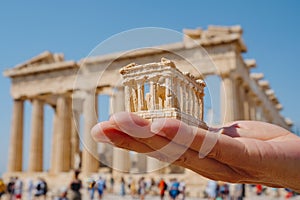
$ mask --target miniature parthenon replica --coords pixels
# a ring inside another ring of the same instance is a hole
[[[205,83],[202,79],[196,79],[189,73],[184,74],[178,70],[173,62],[164,58],[162,58],[160,63],[150,63],[142,65],[137,65],[133,63],[123,67],[120,71],[124,79],[123,83],[125,92],[125,107],[126,111],[133,112],[146,119],[152,120],[156,118],[173,118],[178,119],[190,125],[207,128],[206,124],[203,122],[204,106],[203,100]],[[149,88],[149,92],[145,91]]]
[[[100,152],[96,142],[91,138],[90,130],[98,121],[97,111],[103,110],[103,105],[99,105],[97,100],[100,95],[108,95],[111,110],[109,114],[127,109],[149,118],[154,114],[160,115],[160,112],[153,112],[162,109],[164,114],[179,117],[184,121],[189,121],[189,116],[200,120],[192,122],[203,127],[203,92],[204,82],[196,80],[200,78],[204,79],[214,76],[218,78],[220,87],[220,106],[221,122],[227,122],[237,120],[258,120],[273,123],[289,130],[292,123],[280,114],[282,107],[268,81],[263,80],[264,75],[259,73],[252,73],[251,69],[257,66],[255,60],[243,60],[242,53],[248,51],[242,39],[242,28],[238,26],[227,27],[217,26],[210,26],[205,30],[200,29],[184,30],[183,40],[179,42],[125,53],[123,52],[86,58],[78,61],[65,61],[63,55],[45,52],[13,68],[4,71],[4,76],[11,78],[11,94],[13,101],[10,144],[7,176],[16,174],[20,175],[44,173],[45,178],[61,176],[80,166],[83,173],[87,175],[97,173],[103,166],[97,158],[104,158],[114,171],[121,171],[130,172],[133,167],[141,171],[146,171],[159,163],[152,159],[139,155],[134,162],[130,162],[130,154],[117,148],[109,147]],[[24,145],[24,130],[25,102],[31,106],[31,114],[30,145]],[[44,106],[50,107],[52,119],[52,141],[44,140],[45,136],[44,124],[45,118]],[[204,49],[215,65],[200,64],[204,59],[203,54],[197,53]],[[184,61],[182,57],[197,64],[202,74],[202,78],[198,76],[193,68]],[[120,68],[134,62],[142,65],[129,66],[121,71],[124,77],[125,89],[121,82]],[[178,70],[174,67],[172,62],[164,60],[160,63],[146,64],[160,60],[164,56],[175,63]],[[133,80],[129,75],[140,68],[144,69]],[[45,154],[44,143],[50,143],[51,148],[50,155]],[[28,152],[28,166],[24,166],[23,151]],[[43,166],[44,158],[50,158],[50,166]],[[167,68],[164,72],[155,74],[154,70],[159,70]],[[144,80],[146,74],[154,75]],[[132,93],[132,88],[136,88],[137,93]],[[149,79],[149,86],[144,83]],[[188,72],[183,75],[179,71]],[[99,82],[99,74],[103,74]],[[200,178],[194,175],[197,180]]]

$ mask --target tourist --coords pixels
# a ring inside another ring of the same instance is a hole
[[[219,182],[218,185],[219,186],[218,191],[218,196],[222,197],[220,198],[223,199],[227,199],[229,196],[229,185],[227,183],[223,182]]]
[[[163,200],[165,195],[165,191],[166,191],[168,187],[166,182],[165,182],[163,178],[161,178],[159,184],[158,185],[160,197],[161,200]]]
[[[176,178],[174,178],[170,180],[170,186],[169,193],[170,199],[175,200],[179,194],[180,193],[179,191],[179,187],[180,183],[178,182]]]
[[[280,198],[281,194],[280,196],[280,192],[279,188],[271,188],[273,194],[271,195],[275,198]]]
[[[102,199],[103,194],[105,189],[106,189],[106,184],[104,179],[100,176],[98,180],[96,182],[96,186],[98,193],[99,199]]]
[[[181,200],[185,200],[185,195],[186,185],[184,181],[182,181],[184,180],[180,181],[179,186],[179,190],[181,198]]]
[[[142,153],[149,152],[148,155],[188,168],[208,178],[216,180],[220,180],[228,182],[240,182],[266,185],[271,186],[290,188],[297,192],[300,192],[300,179],[295,177],[300,177],[300,147],[299,149],[300,138],[287,130],[275,125],[263,122],[255,121],[236,121],[219,128],[210,128],[209,131],[199,128],[195,128],[175,119],[157,119],[152,122],[142,118],[132,113],[122,112],[113,115],[109,121],[102,122],[96,125],[92,130],[92,135],[96,141],[109,143],[118,147]],[[172,153],[167,151],[173,149]],[[161,147],[168,145],[168,148]],[[205,145],[201,145],[205,140]],[[147,138],[151,136],[150,140]]]
[[[113,193],[114,193],[114,183],[115,181],[112,175],[110,178],[110,192]]]
[[[157,194],[157,183],[153,177],[151,177],[150,181],[151,179],[151,183],[150,190],[151,194],[155,195],[153,194]]]
[[[135,179],[132,179],[131,177],[129,185],[131,197],[134,198],[136,197],[137,192],[136,183]]]
[[[218,190],[218,186],[217,182],[213,180],[209,180],[207,184],[205,192],[208,198],[211,199],[215,199],[217,196]]]
[[[15,199],[22,199],[23,185],[23,181],[17,177],[15,179],[14,189],[14,193]]]
[[[256,195],[258,195],[258,196],[262,194],[263,190],[263,186],[261,184],[257,184],[256,187]]]
[[[46,199],[46,196],[48,191],[48,187],[46,181],[42,178],[38,178],[35,189],[35,194],[33,195],[37,198],[34,199]]]
[[[138,193],[140,200],[144,200],[145,199],[146,191],[146,185],[145,178],[143,177],[141,177],[138,182]]]
[[[5,193],[6,191],[6,186],[2,178],[0,178],[0,200]]]
[[[81,195],[80,190],[82,186],[82,181],[80,180],[78,176],[79,176],[80,171],[78,170],[77,169],[74,173],[74,177],[69,186],[69,191],[68,198],[71,200],[81,200]]]
[[[32,179],[27,179],[27,196],[28,200],[32,200],[32,197],[34,189],[34,184]]]
[[[14,177],[10,177],[9,181],[7,185],[7,193],[8,191],[9,199],[12,200],[14,197],[14,192],[15,182],[15,178]]]
[[[89,178],[87,181],[88,186],[87,189],[89,194],[90,200],[93,200],[94,199],[95,187],[96,182],[95,181],[93,178]]]
[[[69,200],[68,196],[67,198],[68,192],[68,188],[67,187],[63,187],[59,189],[59,195],[56,197],[54,197],[54,200]]]
[[[121,183],[120,188],[120,195],[123,197],[126,195],[125,186],[126,185],[124,177],[121,177],[121,181],[120,185]]]
[[[230,198],[233,200],[243,200],[243,194],[244,188],[245,190],[244,184],[231,184],[230,187]]]

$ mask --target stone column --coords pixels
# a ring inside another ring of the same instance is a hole
[[[255,107],[255,111],[256,117],[255,115],[255,120],[261,121],[262,119],[262,104],[259,100],[258,103],[257,101]]]
[[[239,119],[244,119],[245,115],[244,107],[244,103],[246,99],[245,98],[245,88],[243,84],[242,80],[237,80],[237,85],[239,86],[238,89],[237,100],[239,103],[238,107],[239,105],[238,111],[239,109],[238,118]]]
[[[255,98],[254,94],[253,94],[249,96],[250,111],[250,120],[256,120],[256,111]]]
[[[23,153],[23,122],[24,108],[24,104],[23,100],[14,100],[12,117],[10,143],[9,147],[8,166],[8,172],[11,172],[22,171]]]
[[[57,129],[58,127],[58,115],[57,110],[58,109],[54,108],[53,125],[52,137],[51,154],[51,158],[50,171],[53,173],[57,173],[58,171],[57,165],[58,145],[57,147],[58,133]]]
[[[250,120],[250,111],[249,96],[249,90],[247,87],[245,90],[245,94],[244,109],[244,120]]]
[[[70,97],[63,96],[59,96],[57,100],[57,106],[58,126],[56,130],[58,134],[57,135],[57,167],[59,172],[63,171],[64,172],[69,171],[71,167],[71,159],[70,161],[71,155],[71,114],[72,116],[71,107],[71,101]]]
[[[112,164],[113,170],[116,170],[122,172],[129,172],[130,170],[130,158],[129,151],[115,147],[113,149],[113,155]],[[111,107],[115,108],[110,110],[112,115],[115,111],[116,112],[124,111],[125,106],[124,97],[124,92],[123,88],[118,88],[114,94],[110,97],[111,99],[110,104],[111,102]],[[139,100],[141,99],[139,96]]]
[[[137,155],[137,165],[138,171],[139,173],[143,173],[147,172],[147,156],[145,154],[139,153]]]
[[[238,117],[238,102],[236,101],[237,97],[237,93],[236,89],[235,80],[228,74],[222,76],[221,87],[221,97],[220,95],[221,103],[222,116],[221,120],[225,120],[222,122],[228,122],[236,120]]]
[[[43,126],[44,118],[43,107],[43,103],[42,101],[38,99],[34,99],[32,103],[32,114],[31,131],[29,159],[29,164],[28,171],[31,172],[38,172],[43,171]]]
[[[113,170],[115,170],[119,172],[123,172],[126,173],[130,172],[131,161],[130,158],[129,151],[119,148],[115,147],[113,149],[113,157],[112,161],[113,167],[112,165]]]
[[[151,96],[150,101],[151,109],[149,110],[156,110],[157,108],[157,95],[156,91],[157,93],[156,89],[157,90],[156,84],[152,79],[150,82],[150,94]]]
[[[161,161],[154,158],[148,156],[147,159],[147,173],[164,173],[165,170],[168,165],[167,163]]]
[[[83,138],[84,142],[83,146],[84,146],[82,157],[82,170],[84,174],[88,174],[98,172],[99,166],[97,147],[97,144],[93,139],[90,132],[93,126],[96,125],[98,119],[97,118],[97,99],[95,94],[94,91],[86,91],[85,100],[84,98],[83,106],[84,128],[84,134]]]
[[[73,116],[71,120],[71,156],[70,160],[71,158],[70,164],[71,162],[71,168],[75,169],[79,169],[80,155],[79,139],[79,135],[80,125],[79,127],[80,121],[80,112],[75,110],[73,112]]]

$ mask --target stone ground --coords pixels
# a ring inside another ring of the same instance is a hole
[[[133,198],[130,196],[121,197],[117,195],[108,194],[103,197],[103,200],[138,200],[138,198]],[[285,198],[283,197],[279,198],[275,198],[270,196],[251,196],[253,197],[244,198],[244,200],[285,200]],[[146,196],[145,200],[159,200],[161,199],[157,196]],[[186,197],[185,200],[208,200],[204,198],[196,198]],[[289,199],[293,200],[300,200],[300,196],[291,198]],[[165,200],[169,200],[169,198],[165,198]],[[87,199],[85,198],[84,198],[82,199]],[[182,200],[180,199],[179,199],[177,200]]]
[[[124,197],[120,197],[119,195],[113,194],[106,194],[103,196],[103,200],[137,200],[140,198],[133,198],[129,195],[127,195]],[[285,198],[283,196],[279,198],[272,197],[270,196],[263,195],[261,196],[250,196],[246,198],[243,199],[246,200],[285,200]],[[146,196],[145,200],[160,200],[159,196],[153,196],[147,195],[149,196]],[[185,200],[203,200],[206,198],[196,198],[186,197]],[[300,200],[300,196],[296,196],[298,197],[289,198],[292,200]],[[164,199],[169,200],[169,198],[167,197]],[[89,198],[83,198],[84,200]],[[182,199],[177,199],[180,200]],[[85,197],[87,197],[86,195]]]
[[[285,200],[284,196],[282,193],[282,197],[272,197],[272,195],[267,195],[257,196],[253,194],[249,194],[248,197],[244,198],[244,200]],[[138,200],[139,198],[137,197],[133,198],[129,195],[127,195],[124,197],[122,197],[116,194],[111,194],[107,193],[103,196],[103,200]],[[146,200],[160,200],[159,196],[153,196],[147,195],[145,199]],[[207,198],[199,198],[193,197],[195,198],[190,197],[186,197],[185,200],[202,200],[206,199],[207,200]],[[84,200],[88,200],[89,199],[87,193],[82,194],[84,195],[82,199]],[[292,198],[289,199],[294,200],[300,200],[300,195]],[[167,196],[166,195],[165,200],[169,200],[169,197]],[[177,199],[180,200],[181,200],[181,198]],[[97,199],[96,197],[95,199]]]
[[[106,193],[103,197],[103,199],[101,200],[138,200],[139,198],[137,197],[133,198],[129,195],[127,195],[124,197],[120,197],[119,195],[115,194],[110,194]],[[285,200],[285,198],[283,196],[279,198],[276,198],[271,196],[261,195],[263,196],[258,196],[252,195],[254,196],[250,196],[243,199],[246,200]],[[161,199],[157,196],[153,196],[147,195],[149,196],[146,196],[145,200],[159,200]],[[205,200],[205,198],[196,198],[186,197],[185,200]],[[85,200],[89,200],[88,194],[86,192],[82,192],[84,193],[82,199]],[[300,196],[296,196],[298,197],[289,198],[292,200],[300,200]],[[27,194],[23,194],[23,200],[30,200],[27,198]],[[4,196],[1,200],[9,200],[8,196]],[[48,197],[47,200],[51,200],[54,198]],[[96,200],[98,199],[96,195],[94,199]],[[169,200],[168,196],[167,198],[166,196],[165,200]],[[177,199],[180,200],[181,200],[181,198]]]
[[[248,190],[245,191],[249,191],[247,193],[247,197],[243,199],[246,200],[286,200],[286,198],[284,197],[286,193],[285,192],[282,188],[280,191],[281,197],[274,197],[272,191],[268,191],[270,192],[267,194],[263,194],[260,196],[258,196],[254,193]],[[111,194],[107,193],[103,196],[103,200],[139,200],[139,198],[137,197],[133,198],[129,195],[127,195],[124,197],[122,197],[116,194]],[[160,200],[159,196],[146,195],[145,200]],[[186,197],[185,200],[209,200],[206,198]],[[85,189],[83,192],[83,200],[89,200],[89,199],[88,195]],[[295,197],[289,198],[292,200],[300,200],[300,195]],[[169,200],[169,198],[167,195],[167,191],[166,193],[165,200]],[[97,200],[97,196],[95,192],[95,200]],[[182,200],[182,198],[178,198],[178,200]]]
[[[265,193],[260,196],[258,196],[252,191],[246,189],[247,193],[246,192],[247,197],[243,199],[246,200],[285,200],[286,198],[284,197],[286,193],[283,189],[281,190],[280,191],[281,197],[277,198],[276,198],[272,192],[272,190],[268,190],[268,193]],[[122,197],[117,194],[113,194],[106,192],[105,192],[103,197],[102,200],[139,200],[139,198],[138,197],[134,197],[134,198],[129,195],[127,195],[124,197]],[[87,191],[86,189],[82,189],[82,199],[85,200],[89,200],[89,196]],[[145,200],[160,200],[159,196],[147,195],[146,194]],[[185,200],[207,200],[207,198],[199,198],[186,197]],[[50,190],[47,195],[47,199],[45,200],[54,200],[53,194],[51,194],[51,190]],[[24,191],[22,200],[29,200],[27,192],[25,192]],[[300,200],[300,195],[295,197],[289,198],[292,200]],[[6,196],[3,196],[0,200],[9,200],[9,198],[6,194]],[[169,198],[166,191],[166,193],[165,200],[169,200]],[[95,200],[98,200],[98,196],[96,192],[95,193]],[[183,198],[178,198],[178,200],[180,200]]]

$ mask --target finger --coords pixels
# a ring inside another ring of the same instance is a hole
[[[135,140],[130,136],[126,134],[119,130],[117,126],[109,121],[105,121],[107,122],[101,122],[94,126],[91,132],[92,137],[93,137],[96,142],[101,142],[111,144],[117,147],[122,148],[129,150],[136,151],[142,153],[148,153],[153,151],[152,149],[145,145]]]
[[[231,123],[222,127],[224,131],[223,130],[223,134],[233,137],[240,137],[257,139],[267,141],[265,140],[270,140],[276,138],[285,136],[289,134],[289,131],[280,127],[269,123],[257,121],[237,121],[232,123]]]
[[[168,159],[163,161],[171,162],[178,165],[191,169],[208,178],[219,179],[229,181],[233,181],[240,180],[241,176],[238,172],[234,170],[227,165],[210,158],[199,159],[198,152],[180,144],[175,143],[165,138],[158,135],[155,135],[150,138],[135,138],[139,141],[145,144],[158,152]],[[148,154],[148,155],[152,156],[152,153]]]
[[[193,139],[189,147],[195,151],[199,152],[199,151],[204,144],[205,138],[208,136],[206,135],[215,134],[200,128],[194,128],[185,124],[178,120],[170,119],[164,120],[157,120],[153,122],[151,126],[151,130],[156,130],[157,134],[161,136],[169,139],[176,143],[180,144],[187,138],[193,138]],[[242,161],[247,161],[248,157],[244,154],[242,154],[246,152],[245,145],[241,142],[237,140],[226,135],[221,134],[218,139],[216,143],[212,142],[211,150],[207,156],[210,158],[212,158],[224,163],[232,165],[240,165]],[[185,132],[178,131],[180,126],[184,126]],[[180,134],[180,136],[175,137],[176,134]],[[192,131],[196,129],[196,132]]]
[[[112,121],[115,126],[118,127],[119,130],[125,132],[129,135],[134,137],[147,138],[153,136],[153,133],[148,131],[150,122],[147,120],[134,114],[127,112],[120,112],[111,116],[110,121]],[[139,131],[138,133],[135,131]]]

